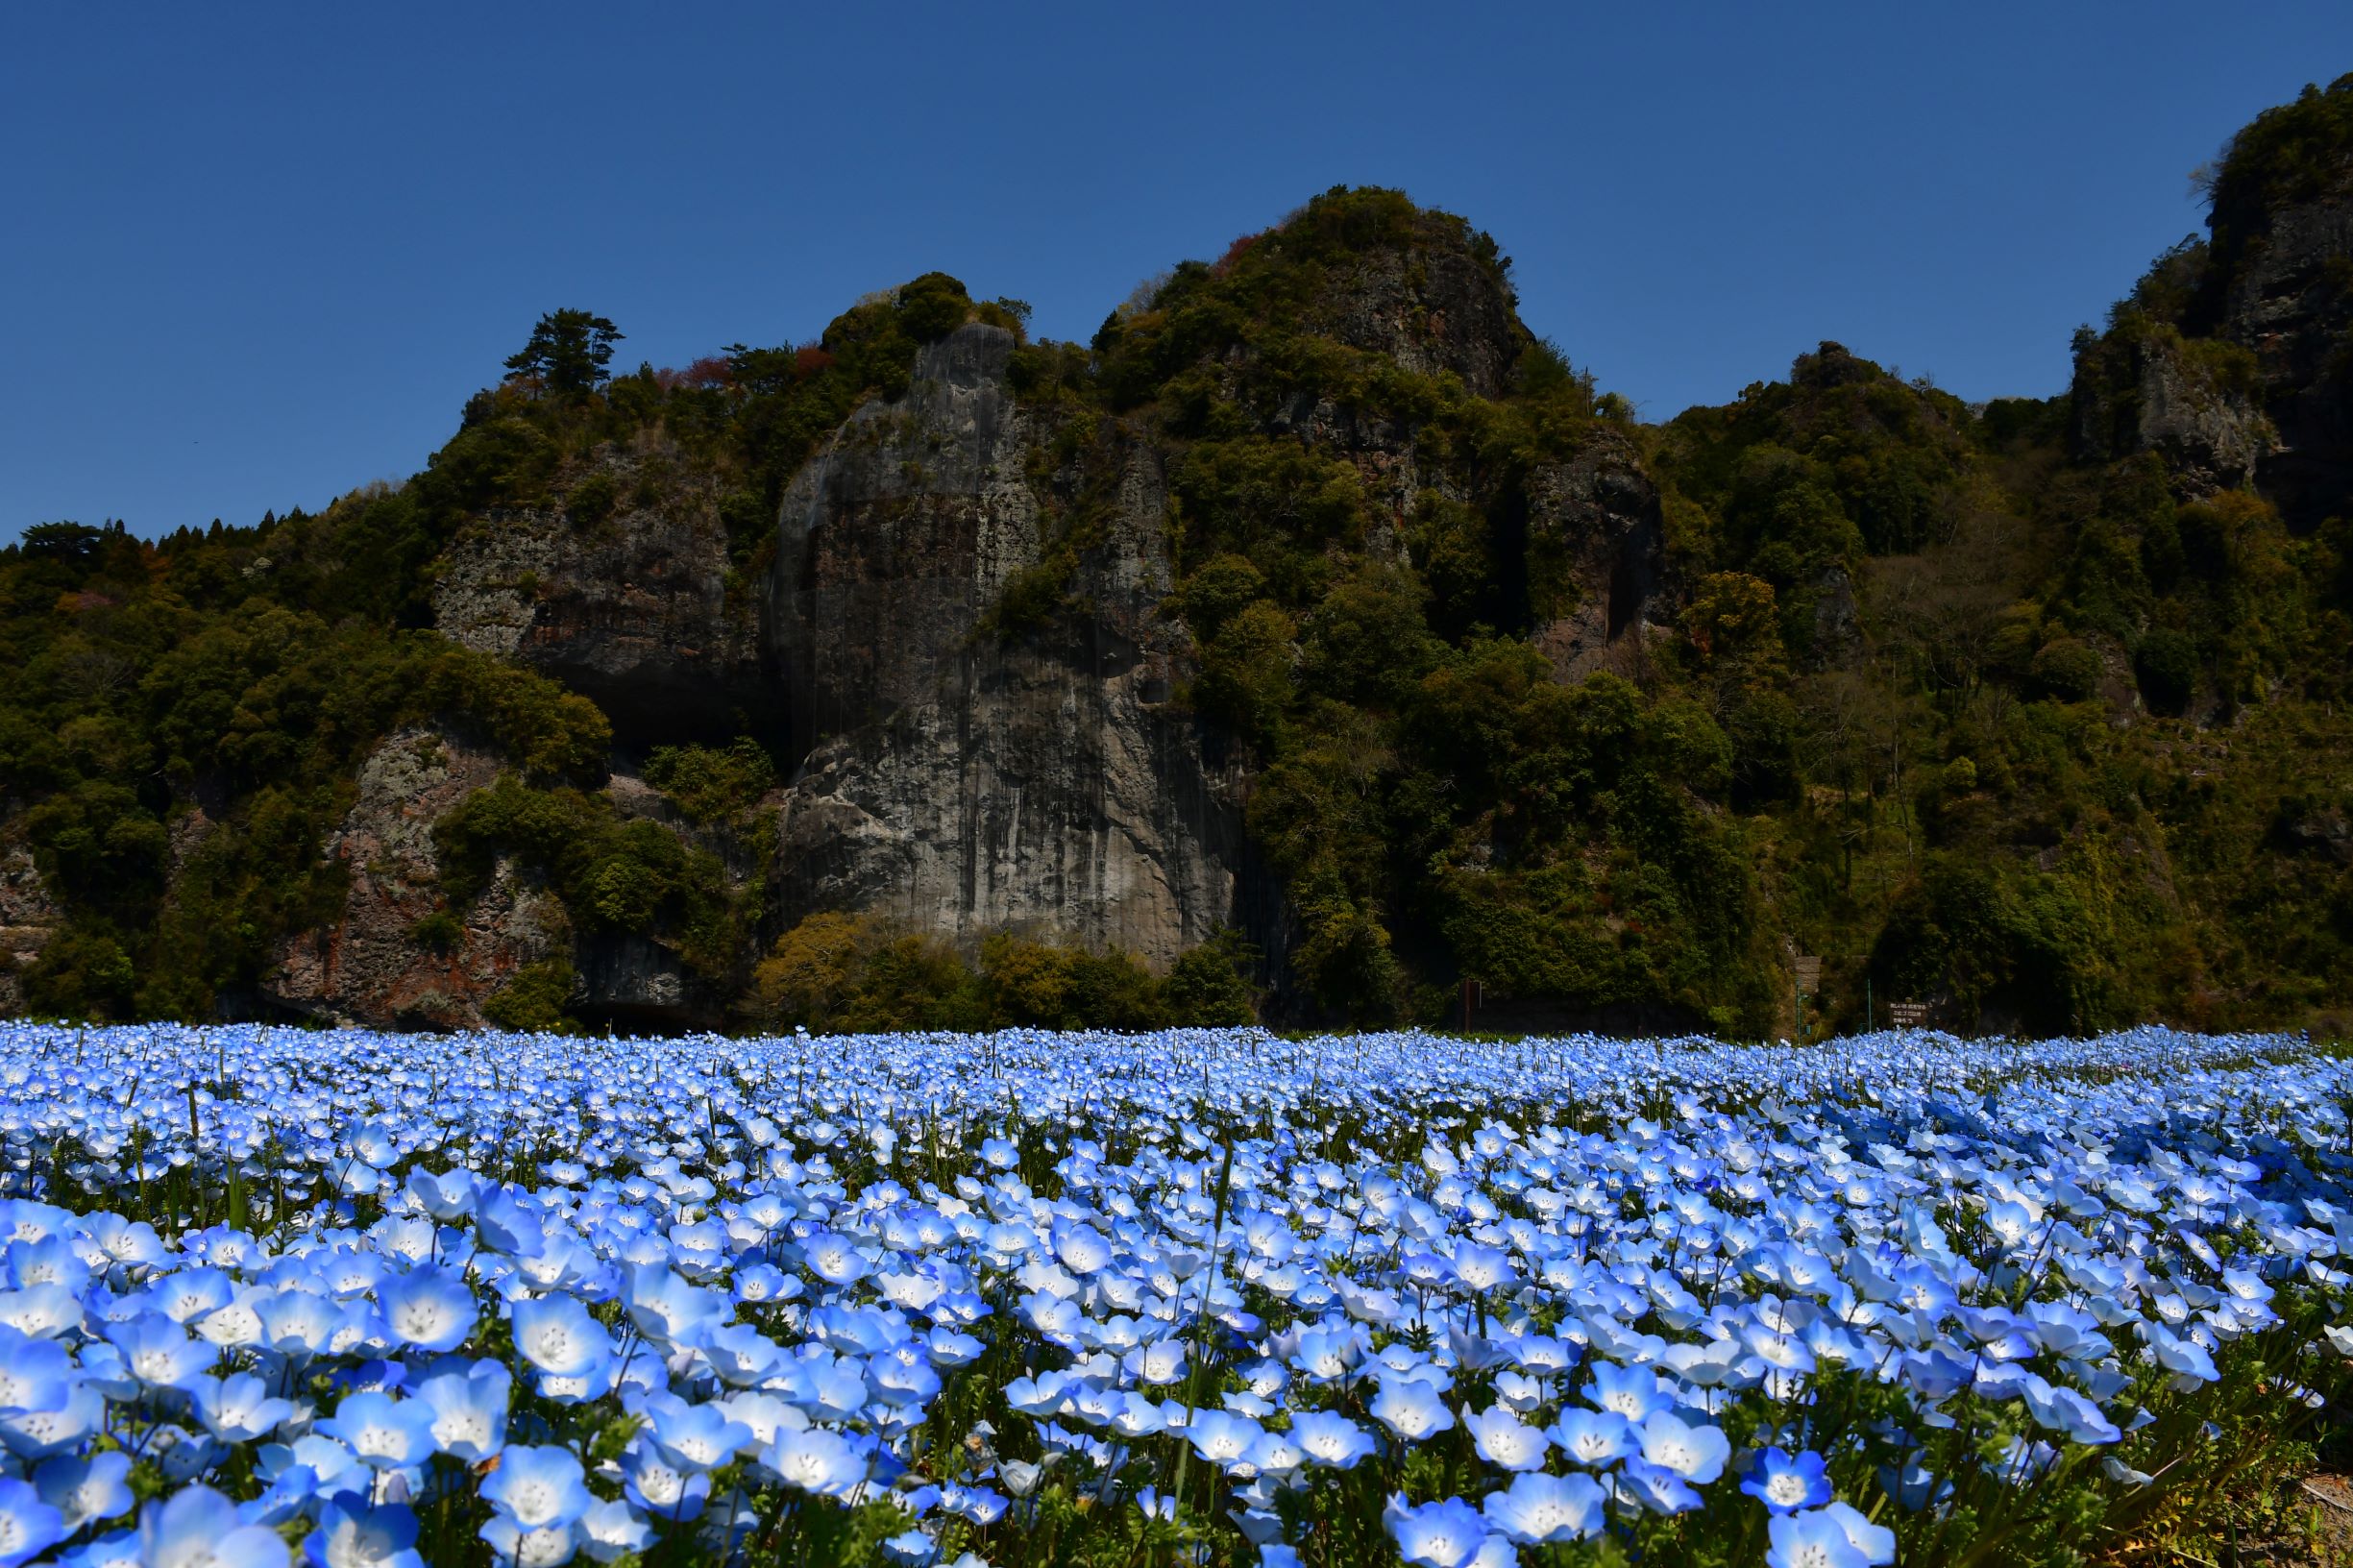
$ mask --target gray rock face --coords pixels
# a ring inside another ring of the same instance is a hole
[[[591,480],[613,508],[602,517],[532,513],[485,520],[448,552],[434,599],[437,628],[454,641],[534,666],[599,703],[625,747],[719,737],[769,728],[780,718],[761,665],[754,603],[728,600],[728,545],[709,478],[678,478],[674,454],[658,448],[642,452],[606,452],[593,469],[576,477],[566,493],[578,511]]]
[[[360,768],[357,798],[325,850],[347,870],[351,886],[342,919],[331,930],[304,933],[289,942],[264,992],[285,1009],[322,1018],[351,1018],[373,1024],[443,1029],[483,1027],[480,1006],[519,968],[564,951],[565,919],[557,900],[504,861],[466,915],[459,938],[443,952],[419,943],[410,929],[436,909],[438,870],[432,823],[473,791],[494,782],[501,765],[498,756],[438,729],[412,726],[388,737]]]
[[[2266,407],[2279,441],[2263,462],[2260,478],[2290,521],[2309,525],[2353,509],[2353,191],[2284,208],[2272,215],[2267,231],[2254,240],[2232,280],[2222,335],[2255,352]]]
[[[63,918],[63,911],[50,895],[31,854],[21,846],[11,846],[0,852],[0,1017],[13,1017],[22,1011],[23,999],[20,970],[34,963]]]
[[[1332,291],[1319,308],[1316,326],[1346,345],[1389,356],[1420,375],[1456,374],[1473,395],[1497,397],[1507,385],[1520,340],[1509,297],[1500,280],[1458,247],[1434,247],[1418,251],[1376,250],[1355,257],[1348,270],[1331,280]]]
[[[1185,636],[1157,614],[1172,578],[1164,533],[1165,489],[1154,453],[1132,451],[1115,517],[1066,586],[1089,609],[1061,616],[1036,634],[1005,641],[982,626],[1007,581],[1041,556],[1041,507],[1024,476],[1047,432],[1015,404],[1004,378],[1012,335],[973,324],[924,349],[906,397],[862,409],[788,490],[770,596],[771,649],[789,677],[796,730],[812,747],[780,810],[780,897],[788,919],[821,907],[874,911],[929,931],[968,938],[1004,926],[1130,950],[1164,963],[1233,916],[1241,837],[1232,780],[1207,763],[1190,723],[1165,706],[1184,666]]]
[[[614,722],[619,752],[605,793],[623,817],[653,817],[720,856],[733,879],[772,878],[764,936],[820,910],[865,911],[966,943],[1007,929],[1166,962],[1232,921],[1278,955],[1287,940],[1272,890],[1247,883],[1243,767],[1171,701],[1193,672],[1190,634],[1164,606],[1173,585],[1165,443],[1113,422],[1071,457],[1054,408],[1020,406],[1009,382],[1014,335],[974,323],[922,348],[905,394],[860,407],[786,487],[769,574],[753,594],[728,593],[728,546],[710,478],[693,478],[657,444],[605,453],[563,482],[551,509],[479,522],[443,557],[434,601],[438,628],[458,642],[536,667],[596,701]],[[408,931],[436,905],[431,821],[497,775],[498,758],[424,732],[397,736],[372,758],[333,850],[353,870],[344,922],[289,945],[275,991],[282,1004],[320,1016],[466,1026],[515,968],[562,953],[576,966],[575,1011],[628,1027],[689,1028],[720,1020],[729,979],[694,974],[662,940],[567,931],[554,899],[503,866],[449,953],[425,953]],[[1663,569],[1658,500],[1630,443],[1605,430],[1576,458],[1533,475],[1524,494],[1525,535],[1560,612],[1540,639],[1565,676],[1580,676],[1642,629]],[[1464,250],[1362,255],[1336,271],[1311,327],[1486,396],[1504,390],[1523,337],[1502,280]],[[781,738],[795,776],[761,807],[776,829],[772,859],[751,855],[726,832],[690,825],[629,771],[628,756],[668,739],[713,742],[748,732]],[[1448,467],[1420,460],[1416,431],[1311,393],[1266,414],[1264,429],[1344,457],[1359,470],[1372,527],[1359,549],[1402,560],[1405,521],[1426,489],[1464,501]],[[994,614],[1050,558],[1059,606],[1009,628]],[[1056,535],[1085,500],[1081,542]]]
[[[881,720],[932,695],[940,670],[958,657],[974,626],[1014,575],[1039,558],[1039,505],[1024,474],[1034,433],[1004,380],[1015,338],[999,329],[974,324],[923,349],[905,397],[864,404],[789,486],[780,509],[777,556],[770,576],[767,631],[775,666],[785,674],[797,750]]]
[[[2144,451],[2161,454],[2187,496],[2255,482],[2292,527],[2307,529],[2330,516],[2353,512],[2353,189],[2240,217],[2244,231],[2205,285],[2210,292],[2184,319],[2187,343],[2168,329],[2114,331],[2079,354],[2071,399],[2076,456],[2096,461]],[[2227,363],[2230,350],[2251,355],[2252,374]]]
[[[1539,622],[1532,640],[1553,663],[1557,678],[1571,682],[1603,666],[1613,644],[1642,633],[1666,571],[1659,497],[1630,441],[1615,431],[1603,430],[1570,462],[1544,465],[1527,480],[1527,550],[1538,598],[1552,600],[1549,618]]]
[[[2192,361],[2182,343],[2155,332],[2099,345],[2096,367],[2079,367],[2071,404],[2078,455],[2095,460],[2151,451],[2164,458],[2183,495],[2202,495],[2247,483],[2276,444],[2273,429],[2252,396],[2222,384]]]

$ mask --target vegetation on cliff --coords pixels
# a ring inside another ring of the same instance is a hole
[[[0,559],[0,838],[32,853],[59,915],[15,989],[35,1014],[111,1017],[252,1015],[283,937],[336,921],[346,871],[320,855],[368,748],[400,724],[432,718],[502,753],[510,772],[436,824],[445,905],[414,936],[443,942],[502,856],[556,894],[575,932],[653,937],[748,1017],[895,1027],[1224,1021],[1262,1002],[1275,1017],[1442,1020],[1474,979],[1496,1024],[1624,1023],[1756,1036],[1792,1029],[1791,955],[1826,959],[1809,1021],[1850,1027],[1902,996],[1956,1026],[2080,1031],[2149,1018],[2225,1028],[2342,1019],[2353,965],[2353,501],[2284,521],[2256,467],[2230,483],[2149,433],[2148,387],[2194,400],[2193,441],[2259,434],[2264,385],[2216,301],[2268,212],[2353,189],[2352,78],[2255,121],[2213,173],[2213,236],[2169,253],[2079,351],[2074,398],[1972,405],[1827,342],[1728,404],[1647,426],[1516,320],[1507,260],[1484,234],[1391,191],[1335,189],[1267,232],[1148,282],[1084,345],[1026,341],[1020,301],[979,303],[941,273],[860,302],[813,341],[606,376],[617,328],[586,311],[552,312],[420,476],[305,513],[139,541],[118,526],[40,525]],[[427,630],[444,552],[493,518],[592,529],[688,472],[718,497],[733,602],[769,568],[784,487],[858,405],[906,391],[919,346],[976,319],[1016,332],[1012,385],[1048,432],[1028,477],[1042,511],[1037,565],[1014,576],[982,631],[1056,656],[1093,612],[1071,585],[1140,449],[1164,476],[1175,576],[1163,607],[1192,640],[1183,703],[1211,748],[1245,774],[1256,873],[1273,884],[1235,934],[1158,978],[1127,959],[1008,936],[961,953],[927,932],[828,912],[787,930],[767,900],[763,796],[800,761],[778,737],[719,734],[627,760],[668,806],[622,811],[604,787],[614,741],[601,712],[555,682]],[[576,976],[554,960],[513,977],[500,1017],[562,1022]],[[600,453],[639,453],[624,495]]]

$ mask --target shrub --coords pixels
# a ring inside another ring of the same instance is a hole
[[[1210,938],[1180,955],[1172,966],[1164,983],[1165,1011],[1170,1022],[1182,1026],[1225,1027],[1256,1022],[1256,996],[1248,976],[1260,958],[1257,951],[1230,927],[1219,927]]]
[[[575,527],[591,528],[603,522],[613,513],[618,501],[618,492],[610,475],[601,471],[588,476],[573,486],[564,499],[565,517]]]
[[[878,927],[869,918],[836,913],[820,913],[808,917],[778,938],[770,954],[755,967],[752,982],[754,994],[763,1013],[779,1023],[802,1025],[822,1033],[848,1013],[856,997],[865,967],[882,941]]]
[[[433,911],[412,922],[407,929],[408,940],[429,951],[445,954],[454,950],[463,939],[464,926],[454,914],[447,909]]]
[[[2144,700],[2152,712],[2175,717],[2185,710],[2194,692],[2200,668],[2196,641],[2184,631],[2160,627],[2147,633],[2136,653],[2135,663]]]
[[[2086,700],[2096,692],[2103,668],[2097,650],[2076,638],[2061,636],[2047,641],[2034,656],[2031,673],[2035,686],[2045,695],[2064,702]]]
[[[774,765],[765,748],[748,737],[740,737],[722,748],[694,745],[656,747],[648,757],[643,776],[670,798],[689,820],[699,822],[730,820],[751,807],[777,782]]]
[[[566,1010],[576,982],[571,962],[558,957],[518,968],[502,988],[482,1002],[482,1017],[498,1028],[521,1032],[576,1034],[578,1025]]]

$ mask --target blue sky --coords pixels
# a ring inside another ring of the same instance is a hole
[[[725,342],[806,340],[858,294],[936,268],[1035,304],[1037,331],[1083,339],[1138,281],[1185,257],[1210,257],[1335,183],[1392,184],[1490,230],[1514,257],[1524,318],[1653,418],[1730,397],[1826,336],[1972,398],[2062,390],[2071,328],[2100,315],[2155,253],[2200,223],[2187,175],[2254,112],[2353,66],[2353,6],[2170,4],[1316,6],[7,6],[0,14],[0,537],[43,519],[124,517],[140,533],[305,504],[417,468],[545,308],[588,306],[619,322],[625,363],[680,364]]]

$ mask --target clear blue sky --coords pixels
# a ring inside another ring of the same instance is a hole
[[[2060,391],[2071,328],[2099,316],[2155,253],[2199,224],[2186,176],[2256,110],[2353,67],[2353,4],[1689,4],[1097,6],[399,4],[364,6],[8,5],[0,18],[0,539],[37,520],[126,518],[140,533],[321,502],[363,481],[414,472],[545,308],[583,306],[620,324],[625,363],[680,364],[725,342],[806,340],[859,293],[935,268],[1035,304],[1038,331],[1083,339],[1139,280],[1184,257],[1210,257],[1334,183],[1392,184],[1490,230],[1514,257],[1525,319],[1655,419],[1775,376],[1824,336],[1973,398]]]

